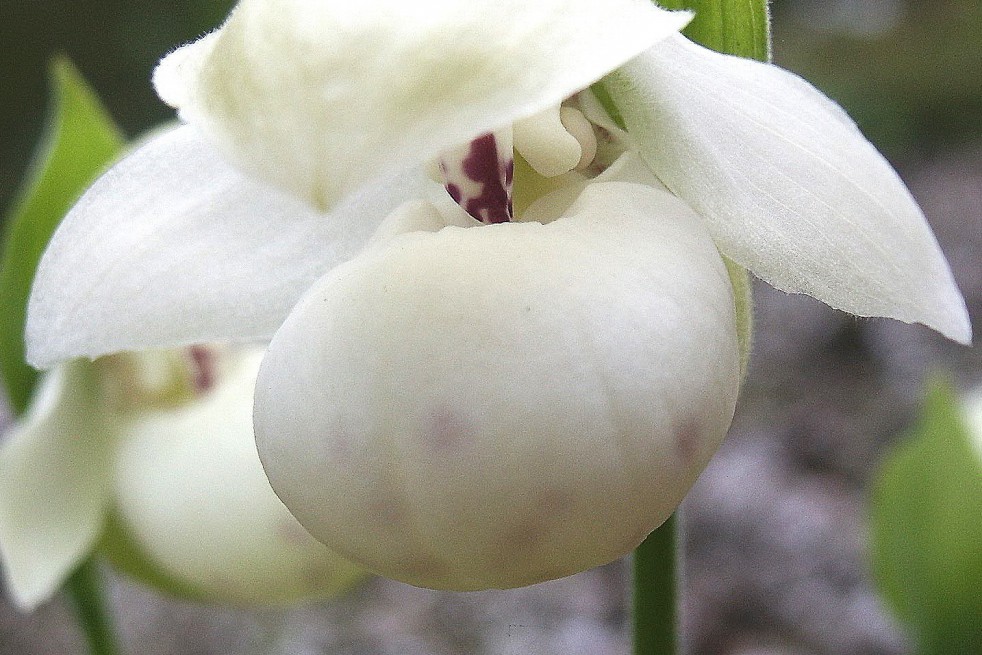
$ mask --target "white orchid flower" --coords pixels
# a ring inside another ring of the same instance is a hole
[[[736,294],[720,253],[785,291],[806,293],[854,314],[923,323],[962,343],[971,339],[966,308],[925,218],[896,174],[838,107],[798,77],[770,65],[711,53],[676,34],[691,16],[659,9],[646,0],[460,0],[335,2],[322,0],[242,0],[221,29],[167,56],[155,74],[156,88],[188,124],[155,139],[107,172],[68,215],[41,263],[29,310],[28,345],[31,362],[42,367],[72,357],[222,339],[273,339],[258,380],[255,421],[261,458],[275,492],[315,537],[374,571],[418,585],[451,589],[517,586],[573,573],[627,554],[672,512],[720,443],[732,417],[740,382],[746,304],[738,267]],[[602,78],[628,129],[620,130],[586,89]]]
[[[30,611],[53,595],[75,567],[98,547],[122,570],[167,591],[203,600],[240,604],[273,604],[330,596],[347,588],[365,573],[308,535],[271,491],[255,450],[251,424],[252,392],[263,351],[225,353],[210,346],[186,350],[110,356],[91,363],[75,359],[47,373],[26,417],[14,427],[0,448],[0,554],[10,596],[19,607]]]

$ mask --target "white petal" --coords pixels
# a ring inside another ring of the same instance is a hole
[[[455,225],[461,227],[475,227],[480,225],[480,221],[470,216],[444,192],[445,202],[441,201],[438,205],[425,200],[410,201],[395,209],[382,223],[370,241],[371,245],[383,244],[402,234],[413,232],[435,232],[449,225]]]
[[[106,173],[77,203],[54,236],[40,264],[28,311],[27,338],[29,362],[41,368],[77,355],[93,357],[112,352],[220,340],[269,338],[303,291],[322,274],[360,249],[390,210],[433,185],[420,170],[395,176],[354,196],[330,214],[317,214],[305,204],[244,178],[230,166],[187,125],[154,138]]]
[[[558,103],[688,23],[690,14],[660,10],[647,0],[456,0],[367,0],[360,2],[312,0],[242,0],[219,31],[166,57],[154,75],[159,95],[177,107],[185,120],[200,125],[217,144],[245,169],[295,193],[320,207],[328,208],[378,174],[428,160],[440,152]]]
[[[832,306],[862,316],[882,316],[924,324],[961,343],[970,342],[971,331],[965,305],[926,220],[899,177],[838,106],[797,76],[768,64],[721,55],[677,37],[662,42],[612,76],[610,87],[620,110],[647,163],[668,187],[707,219],[711,233],[724,253],[779,289],[809,294]]]
[[[72,362],[57,368],[44,378],[25,420],[15,426],[0,450],[0,551],[11,597],[20,608],[30,611],[50,597],[92,548],[101,529],[109,493],[109,454],[115,431],[105,420],[95,400],[93,370],[86,362]]]
[[[408,234],[360,255],[324,277],[299,304],[272,341],[257,384],[256,415],[257,445],[271,484],[298,519],[316,537],[369,568],[412,584],[459,590],[523,585],[568,575],[625,555],[672,512],[720,442],[731,420],[740,378],[732,289],[723,262],[698,216],[671,194],[634,184],[611,182],[588,186],[566,216],[547,224],[515,223]]]
[[[217,387],[199,401],[175,409],[146,413],[125,426],[116,462],[116,502],[123,521],[141,547],[141,551],[163,571],[213,601],[239,603],[278,603],[331,595],[344,589],[365,573],[315,540],[302,528],[272,492],[256,453],[252,427],[252,397],[262,352],[254,352],[241,356]]]

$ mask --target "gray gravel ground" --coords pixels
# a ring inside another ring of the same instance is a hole
[[[925,329],[879,320],[856,320],[807,298],[787,296],[760,285],[757,292],[758,322],[754,361],[730,437],[685,502],[686,558],[682,624],[687,653],[694,655],[907,655],[911,643],[884,612],[871,587],[865,568],[865,491],[874,465],[913,418],[927,371],[950,370],[963,390],[982,381],[982,353],[952,344]],[[516,591],[458,594],[430,592],[379,579],[370,581],[342,600],[286,612],[244,612],[169,601],[114,577],[111,597],[129,653],[148,655],[290,654],[373,655],[609,655],[629,653],[626,563],[620,562],[565,579]],[[906,177],[935,227],[978,327],[982,312],[982,146],[908,168]],[[0,601],[0,655],[82,654],[67,606],[59,598],[27,617]]]

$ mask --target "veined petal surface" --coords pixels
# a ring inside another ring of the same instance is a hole
[[[306,288],[328,270],[360,249],[391,209],[434,185],[420,170],[395,175],[352,197],[329,214],[316,213],[306,204],[241,176],[189,126],[183,126],[154,138],[108,171],[79,201],[56,232],[38,268],[28,310],[27,329],[28,361],[42,368],[71,357],[94,357],[117,351],[165,347],[205,341],[264,339],[272,334]]]
[[[411,2],[398,0],[241,0],[221,29],[165,57],[154,76],[157,92],[189,122],[197,124],[242,168],[289,190],[321,208],[328,208],[375,176],[433,158],[442,151],[536,113],[575,93],[687,24],[689,13],[663,11],[647,0],[426,0]]]
[[[862,316],[883,316],[926,325],[963,344],[972,339],[965,303],[923,214],[896,173],[838,106],[797,76],[772,65],[715,53],[678,36],[665,40],[608,78],[609,88],[646,162],[668,187],[704,217],[722,252],[778,289],[809,294],[834,307]]]
[[[45,377],[23,422],[15,426],[0,449],[0,556],[11,597],[21,609],[32,610],[56,592],[65,579],[89,552],[100,532],[109,497],[110,451],[116,431],[99,409],[94,369],[85,362],[71,362],[56,369]]]

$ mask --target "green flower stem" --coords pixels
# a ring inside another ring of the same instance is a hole
[[[675,514],[644,541],[634,554],[633,622],[634,638],[634,655],[675,655],[678,649],[678,631],[677,599],[680,587],[679,528]],[[767,0],[658,0],[657,4],[665,8],[694,10],[696,16],[684,32],[689,38],[705,46],[724,53],[765,61],[770,58],[770,33]]]
[[[767,0],[658,0],[657,4],[667,9],[686,9],[695,12],[695,17],[683,32],[692,40],[706,47],[728,54],[764,61],[768,61],[770,56],[770,25]]]
[[[106,608],[106,600],[102,588],[100,571],[93,560],[88,560],[80,565],[66,584],[66,589],[73,603],[79,623],[88,644],[90,655],[118,655],[119,651],[115,638],[112,622]]]
[[[674,513],[662,526],[650,534],[634,553],[633,568],[634,573],[633,606],[634,655],[673,655],[677,649],[677,597],[679,568],[676,549],[679,533],[676,516]]]

